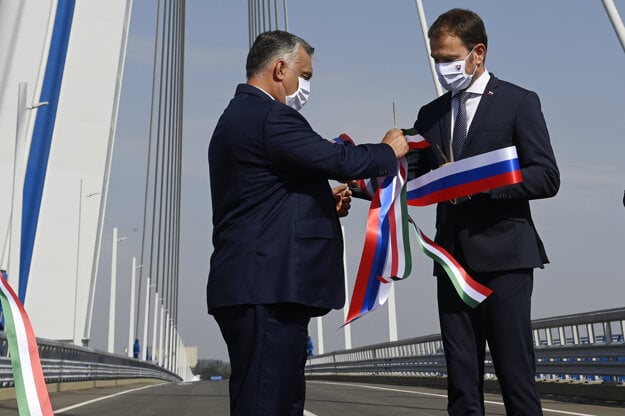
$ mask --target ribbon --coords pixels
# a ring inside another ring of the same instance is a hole
[[[376,178],[358,181],[360,190],[372,197],[367,223],[366,236],[353,294],[345,324],[386,303],[391,286],[383,284],[397,280],[402,280],[409,276],[412,266],[408,223],[403,219],[408,218],[406,199],[407,158],[401,158],[397,163],[397,175],[393,177]],[[404,131],[410,149],[423,149],[428,147],[429,143],[413,129]],[[341,143],[353,143],[351,138],[340,135]]]
[[[488,297],[492,293],[491,289],[475,281],[455,259],[442,247],[427,237],[415,223],[410,219],[410,223],[414,226],[417,234],[417,240],[424,253],[443,267],[461,299],[468,305],[474,308]]]
[[[402,130],[407,139],[408,145],[410,150],[423,149],[429,147],[429,143],[414,129],[404,129]],[[355,180],[360,192],[366,195],[369,199],[373,198],[377,190],[382,179],[380,178],[373,178],[369,179],[361,179]],[[355,146],[355,142],[347,134],[343,133],[333,139],[334,143],[349,146]]]
[[[515,147],[511,146],[464,159],[442,166],[408,182],[407,184],[408,204],[415,206],[424,206],[457,198],[520,182],[522,178]]]
[[[407,216],[405,182],[407,167],[407,162],[404,158],[398,161],[398,170],[401,174],[394,177],[377,178],[378,186],[371,203],[369,211],[364,245],[351,302],[345,324],[384,304],[389,294],[390,286],[382,284],[405,278],[411,273],[411,261],[408,228],[402,219]],[[404,201],[404,203],[395,203],[395,201]]]
[[[0,271],[0,300],[2,304],[5,318],[5,327],[11,358],[17,402],[20,415],[29,416],[52,416],[53,412],[45,382],[41,365],[35,336],[30,321],[22,304],[6,280],[6,271]]]
[[[444,268],[461,299],[471,307],[475,307],[491,294],[492,290],[474,280],[446,250],[427,237],[412,221],[407,212],[407,205],[424,206],[522,181],[515,147],[510,147],[468,158],[439,168],[407,183],[407,162],[405,157],[398,160],[397,176],[365,180],[361,190],[368,192],[374,189],[368,216],[365,241],[353,292],[344,326],[384,304],[390,290],[388,283],[406,278],[411,272],[411,260],[408,224],[413,224],[421,250]],[[430,144],[412,130],[404,130],[411,148],[425,149]]]

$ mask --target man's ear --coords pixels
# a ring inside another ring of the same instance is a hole
[[[479,58],[478,60],[480,65],[485,61],[486,51],[486,47],[484,44],[480,43],[481,44],[477,44],[474,48],[474,52]]]
[[[278,82],[282,82],[284,79],[286,75],[287,68],[286,63],[282,60],[277,60],[274,65],[272,73],[273,73],[274,80]]]

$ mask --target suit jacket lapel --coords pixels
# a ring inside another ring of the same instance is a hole
[[[435,145],[440,149],[435,149],[436,153],[440,151],[443,152],[448,161],[450,158],[451,150],[450,152],[451,134],[451,93],[448,92],[445,96],[446,98],[442,107],[440,107],[446,109],[444,114],[439,124],[440,142]]]
[[[479,104],[468,131],[467,136],[467,141],[465,145],[465,153],[466,151],[466,147],[471,145],[471,139],[474,132],[484,118],[485,114],[487,114],[490,106],[492,103],[495,96],[498,84],[498,80],[491,73],[491,77],[488,83],[482,96]]]

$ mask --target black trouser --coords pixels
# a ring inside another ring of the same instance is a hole
[[[230,397],[230,410],[232,416],[302,416],[304,407],[305,393],[304,367],[307,357],[307,346],[308,326],[311,315],[310,308],[303,305],[291,304],[274,304],[270,305],[245,305],[220,308],[212,312],[220,328],[227,345],[232,370],[229,383]]]
[[[483,387],[485,347],[487,341],[501,389],[507,415],[520,415],[527,416],[542,415],[540,401],[535,384],[535,358],[532,337],[530,312],[533,283],[533,269],[524,269],[498,273],[470,273],[473,278],[492,289],[493,293],[481,304],[474,309],[466,305],[456,293],[448,277],[437,277],[439,317],[448,373],[448,414],[453,415],[484,415]]]

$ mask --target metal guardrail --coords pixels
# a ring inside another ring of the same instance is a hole
[[[92,349],[56,341],[37,338],[39,353],[45,380],[50,383],[140,378],[148,378],[159,379],[172,382],[178,382],[182,380],[178,375],[166,369],[151,363],[118,355],[106,353]],[[5,332],[0,332],[0,388],[9,387],[14,387],[13,374],[10,357],[7,356],[8,346]]]
[[[537,363],[537,380],[566,381],[576,380],[602,383],[625,384],[625,307],[537,320],[532,322]],[[446,364],[441,336],[437,334],[428,336],[408,339],[329,353],[309,358],[305,370],[307,375],[386,375],[431,376],[446,377]],[[496,379],[491,357],[487,350],[485,362],[485,379]]]

